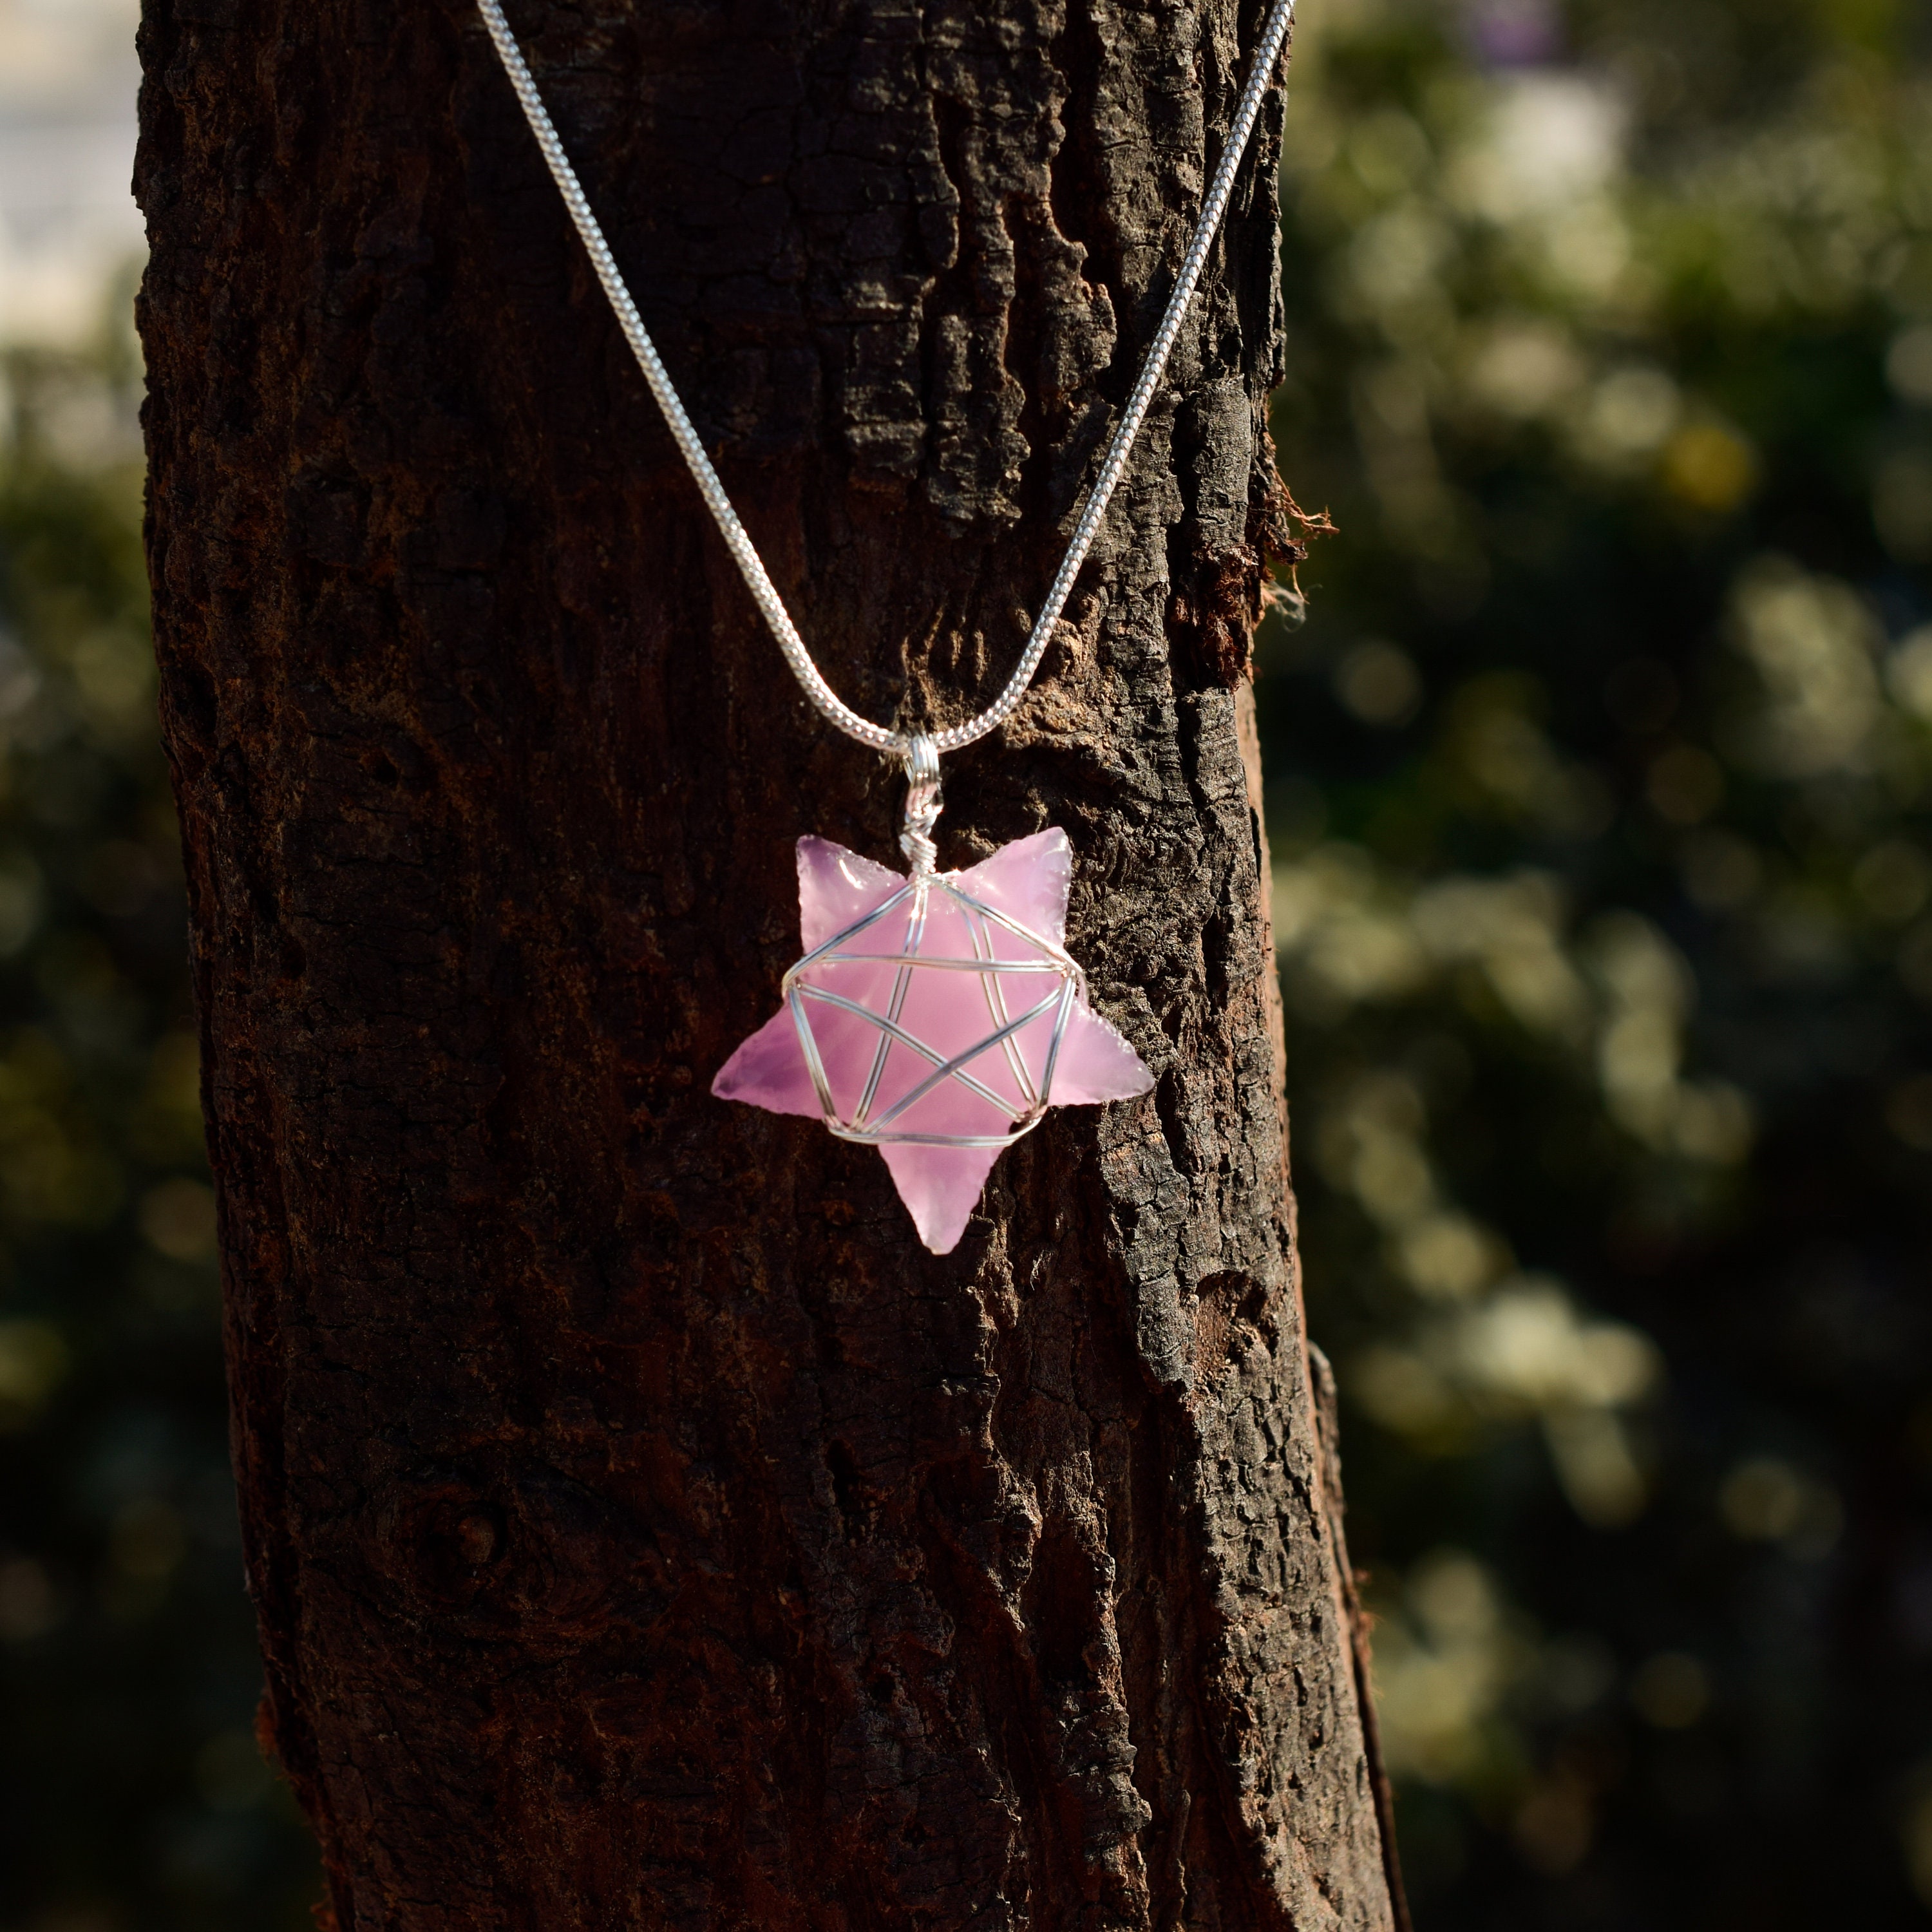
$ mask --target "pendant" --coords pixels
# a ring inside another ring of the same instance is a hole
[[[939,872],[931,832],[940,808],[937,763],[928,740],[916,739],[908,757],[910,783],[902,844],[913,868],[902,875],[824,838],[802,837],[797,845],[802,956],[784,976],[781,1011],[742,1042],[714,1079],[712,1094],[781,1113],[818,1116],[836,1136],[878,1148],[926,1247],[950,1253],[961,1238],[998,1154],[1037,1125],[1050,1106],[1096,1104],[1146,1094],[1154,1077],[1120,1034],[1090,1007],[1084,974],[1063,946],[1072,857],[1065,833],[1055,827],[1012,843],[965,872]]]

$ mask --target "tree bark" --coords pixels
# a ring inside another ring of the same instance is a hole
[[[815,831],[896,864],[896,777],[807,710],[706,522],[464,0],[147,0],[140,188],[153,242],[140,317],[150,369],[151,543],[164,710],[188,854],[212,1156],[220,1191],[236,1465],[267,1676],[262,1727],[320,1835],[340,1928],[1384,1928],[1392,1914],[1294,1276],[1261,826],[1241,750],[1258,550],[1286,542],[1263,408],[1277,369],[1276,97],[1161,400],[1036,691],[1004,732],[948,764],[942,864],[1055,823],[1078,854],[1070,945],[1159,1082],[1148,1102],[1058,1114],[1004,1157],[958,1251],[922,1252],[874,1154],[708,1094],[712,1073],[770,1011],[797,940],[792,841]],[[1254,0],[1133,11],[1110,0],[519,3],[514,21],[658,340],[774,574],[837,688],[872,716],[942,723],[982,704],[1006,678],[1171,282],[1258,25]]]

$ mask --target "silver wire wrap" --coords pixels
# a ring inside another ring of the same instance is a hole
[[[954,874],[916,870],[913,877],[881,904],[793,965],[782,984],[826,1127],[838,1138],[874,1146],[916,1144],[955,1148],[1005,1148],[1031,1132],[1050,1106],[1053,1078],[1071,1014],[1087,988],[1083,971],[1062,946],[1012,916],[964,892]],[[924,1042],[903,1022],[912,973],[918,970],[970,973],[980,978],[992,1030],[964,1050],[949,1056]],[[879,1034],[866,1084],[850,1116],[841,1114],[810,1019],[814,1004],[833,1008],[869,1024]],[[1010,1120],[1006,1131],[976,1135],[946,1134],[896,1126],[919,1101],[947,1082],[954,1082]],[[855,965],[896,968],[886,1011],[883,1015],[807,977],[816,968]],[[942,899],[964,914],[974,950],[970,958],[922,954],[931,906]],[[896,1044],[927,1063],[931,1070],[875,1118],[872,1114],[891,1048]],[[899,951],[884,955],[847,950],[853,942],[897,914],[907,920]],[[997,1048],[1015,1083],[1020,1110],[968,1070]],[[1018,1042],[1022,1030],[1050,1014],[1051,1025],[1039,1078],[1034,1079]],[[1009,976],[1052,982],[1044,996],[1016,1015],[1008,1006],[1003,980]],[[1034,948],[1033,958],[1010,959],[996,956],[996,928]]]
[[[932,736],[919,734],[910,739],[903,756],[908,785],[900,844],[916,878],[932,874],[936,870],[937,849],[932,835],[943,806],[938,749]]]
[[[497,0],[478,0],[479,10],[532,130],[617,319],[709,511],[792,670],[815,708],[848,736],[880,752],[906,758],[916,736],[872,723],[844,705],[818,669],[730,501],[642,321]],[[1274,0],[1206,200],[1163,315],[1061,564],[1012,677],[994,701],[974,718],[930,735],[936,754],[958,751],[994,730],[1015,712],[1030,685],[1126,465],[1204,268],[1294,16],[1294,0]]]

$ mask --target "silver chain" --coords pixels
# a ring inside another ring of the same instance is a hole
[[[1198,223],[1161,321],[1065,555],[1012,676],[994,702],[972,720],[927,735],[896,731],[865,719],[842,701],[818,668],[729,500],[644,325],[554,128],[499,0],[478,0],[479,10],[538,146],[626,337],[700,493],[752,596],[807,696],[824,716],[853,738],[881,752],[909,759],[920,743],[936,754],[959,750],[994,730],[1015,712],[1030,685],[1126,466],[1202,272],[1294,18],[1294,0],[1274,0]]]

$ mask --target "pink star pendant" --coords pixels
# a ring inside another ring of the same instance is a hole
[[[943,1255],[957,1245],[998,1154],[1037,1125],[1050,1105],[1094,1104],[1144,1094],[1154,1078],[1124,1038],[1090,1008],[1083,971],[1063,948],[1072,856],[1064,832],[1054,828],[1008,844],[968,871],[940,874],[916,857],[911,876],[895,873],[833,843],[808,836],[797,842],[802,958],[784,976],[782,1010],[741,1045],[714,1079],[712,1093],[778,1112],[819,1116],[836,1136],[878,1148],[927,1248]]]

